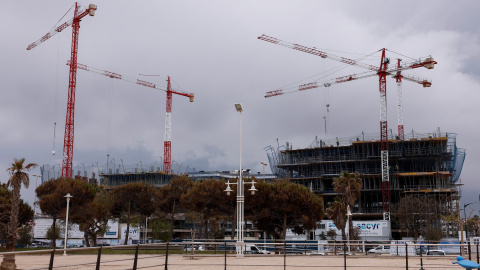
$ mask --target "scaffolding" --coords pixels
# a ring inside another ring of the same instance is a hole
[[[337,195],[333,189],[333,179],[343,172],[358,173],[364,182],[360,198],[353,210],[364,217],[381,218],[383,210],[381,173],[380,139],[378,134],[367,134],[363,132],[358,135],[346,138],[337,138],[330,140],[321,140],[315,139],[308,148],[300,149],[293,149],[288,142],[286,149],[278,152],[277,162],[278,178],[286,178],[309,188],[323,199],[325,208]],[[394,204],[399,202],[401,198],[407,195],[434,197],[445,214],[451,213],[459,197],[458,182],[465,157],[465,149],[456,147],[456,133],[443,132],[439,129],[434,132],[428,133],[417,133],[413,131],[405,134],[404,141],[390,131],[388,141],[389,155],[390,203]]]

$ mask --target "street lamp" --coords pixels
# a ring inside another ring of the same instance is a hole
[[[348,204],[347,207],[347,229],[348,227],[347,232],[347,242],[348,248],[348,252],[349,254],[351,250],[350,249],[350,226],[349,221],[351,218],[352,214],[350,210],[350,206]]]
[[[267,163],[262,161],[260,162],[262,166],[263,164],[263,180],[266,181],[265,176],[265,166],[267,166]]]
[[[36,193],[34,190],[35,194],[34,207],[34,215],[36,215],[36,210],[37,198]],[[35,190],[37,189],[38,177],[42,177],[42,175],[40,174],[35,174],[31,175],[36,177],[36,187],[35,185],[36,189]]]
[[[67,194],[65,197],[67,202],[66,216],[65,231],[64,252],[63,256],[64,255],[68,255],[66,253],[67,244],[68,228],[68,222],[69,206],[70,198],[74,197],[72,196],[68,193]]]
[[[237,199],[236,197],[237,203],[237,242],[236,246],[237,258],[243,258],[244,256],[243,252],[244,240],[244,235],[243,237],[244,229],[244,185],[242,175],[242,114],[243,108],[240,103],[234,103],[236,111],[240,113],[240,144],[239,142],[240,148],[240,163],[239,180],[237,184]],[[255,194],[256,189],[254,185],[254,181],[251,182],[252,185],[249,191],[251,191],[253,196],[254,192]],[[228,196],[232,190],[231,191],[230,184],[228,181],[226,191]]]
[[[464,204],[464,209],[463,207],[464,212],[465,226],[466,238],[467,243],[468,241],[468,226],[466,212],[466,207],[474,203],[467,203],[469,204]]]

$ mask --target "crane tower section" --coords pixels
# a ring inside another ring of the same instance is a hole
[[[75,3],[74,17],[69,21],[62,24],[28,46],[26,50],[31,50],[37,46],[63,30],[72,24],[72,38],[70,62],[69,73],[69,79],[68,96],[66,117],[64,139],[63,157],[62,166],[62,178],[72,178],[72,172],[73,149],[74,143],[74,125],[75,103],[76,80],[77,64],[78,40],[80,25],[80,20],[87,15],[94,16],[95,12],[97,9],[96,5],[90,4],[88,8],[84,10],[79,9],[78,3]]]

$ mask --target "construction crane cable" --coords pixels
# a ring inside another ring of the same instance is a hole
[[[50,30],[49,32],[53,30],[62,20],[72,9],[75,5],[74,3],[70,8],[57,22]]]
[[[57,57],[56,61],[55,90],[54,98],[53,119],[54,123],[53,136],[52,151],[52,155],[55,155],[56,151],[55,148],[56,132],[56,128],[58,103],[58,94],[59,86],[58,88],[59,82],[59,54],[60,54],[59,50],[60,46],[60,39],[61,38],[57,37]]]
[[[415,60],[415,58],[410,57],[399,53],[388,49],[386,49],[386,50],[401,56],[404,57],[408,58],[412,60]]]
[[[319,82],[319,81],[324,79],[350,66],[349,64],[342,64],[337,66],[336,66],[324,71],[305,78],[286,85],[279,87],[281,89],[288,88],[292,86],[293,85],[297,85],[302,82],[318,76],[322,74],[323,76],[313,82]],[[363,56],[357,59],[354,60],[359,62],[366,59],[379,51],[375,51],[369,54],[363,54]],[[328,75],[324,73],[329,72]]]

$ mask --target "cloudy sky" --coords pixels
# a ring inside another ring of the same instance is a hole
[[[370,78],[273,98],[264,98],[265,92],[317,80],[326,80],[366,70],[356,67],[347,67],[339,63],[258,40],[258,36],[265,34],[287,41],[317,48],[329,53],[379,65],[379,49],[388,48],[387,57],[408,60],[432,55],[438,63],[433,71],[424,68],[408,71],[413,75],[431,79],[434,84],[429,88],[405,81],[403,85],[405,131],[427,133],[440,130],[457,134],[457,146],[466,149],[467,154],[462,176],[464,203],[477,201],[480,190],[477,171],[480,160],[479,128],[480,70],[480,32],[479,1],[468,0],[458,4],[451,1],[295,1],[140,1],[98,1],[96,15],[82,19],[79,37],[78,63],[135,77],[166,86],[166,76],[172,76],[176,90],[195,93],[195,102],[190,103],[186,97],[174,95],[172,114],[172,158],[175,162],[204,170],[235,170],[239,163],[239,136],[240,116],[233,103],[242,103],[244,110],[242,114],[243,168],[250,168],[254,172],[262,172],[260,161],[267,161],[265,146],[290,143],[296,148],[308,147],[316,136],[325,137],[324,116],[328,118],[327,129],[329,138],[353,136],[362,132],[378,133],[380,107],[377,77]],[[0,5],[3,14],[0,18],[0,77],[1,81],[0,124],[4,129],[0,134],[0,181],[6,183],[8,176],[4,171],[15,157],[25,157],[27,162],[52,165],[61,163],[68,83],[68,68],[65,62],[70,59],[71,26],[29,52],[25,48],[57,25],[72,18],[74,1],[26,1],[3,0]],[[74,166],[107,163],[107,155],[126,164],[158,162],[163,155],[166,94],[162,92],[80,70],[77,77],[75,124]],[[396,131],[396,83],[390,77],[387,82],[389,127]],[[34,185],[23,193],[24,200],[33,201]],[[142,78],[139,74],[159,75]],[[325,104],[330,104],[328,115]]]

